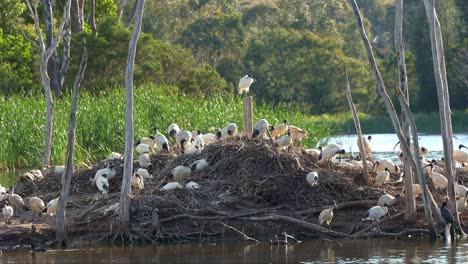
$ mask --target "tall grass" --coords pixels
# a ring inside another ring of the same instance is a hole
[[[182,129],[193,130],[200,129],[205,133],[214,133],[230,122],[235,122],[242,130],[242,101],[239,97],[233,98],[212,97],[207,99],[176,95],[176,90],[171,87],[142,86],[134,89],[134,119],[135,139],[152,134],[154,125],[158,126],[161,132],[166,133],[167,126],[175,121]],[[112,88],[99,93],[80,93],[77,116],[76,139],[74,158],[77,165],[88,165],[107,156],[111,151],[124,152],[124,108],[124,88]],[[45,103],[42,97],[0,97],[0,169],[39,167],[44,146]],[[354,134],[353,118],[350,113],[332,115],[310,116],[293,110],[286,105],[274,106],[260,102],[254,108],[254,121],[264,117],[272,124],[279,124],[285,118],[291,123],[308,131],[309,137],[302,142],[305,147],[314,147],[320,142],[326,142],[331,135],[342,134]],[[55,101],[52,154],[52,164],[64,164],[65,158],[68,123],[70,108],[70,95],[68,94]],[[360,113],[360,119],[363,133],[394,133],[388,116],[373,116]],[[420,132],[431,133],[440,133],[439,113],[424,113],[414,115]],[[457,111],[452,115],[454,132],[468,132],[468,112]]]
[[[193,98],[171,94],[171,87],[159,87],[145,86],[134,89],[134,126],[136,139],[153,133],[152,127],[156,124],[164,134],[168,125],[174,122],[184,129],[191,130],[201,129],[205,133],[210,132],[214,133],[230,122],[235,122],[242,130],[242,102],[240,98],[229,98],[213,97],[208,99],[198,98]],[[105,157],[112,151],[123,152],[124,148],[125,112],[123,88],[116,88],[96,94],[84,92],[79,95],[76,132],[76,141],[74,157],[76,165],[87,165]],[[29,97],[11,97],[7,99],[0,97],[0,168],[15,168],[36,167],[40,165],[44,145],[45,103],[43,98]],[[317,124],[317,119],[306,115],[288,110],[286,106],[273,107],[263,102],[254,107],[254,121],[264,117],[272,124],[281,123],[285,117],[290,123],[309,131],[309,137],[302,143],[307,146],[315,146],[320,140],[325,139],[334,132],[329,126]],[[55,101],[52,154],[51,159],[53,164],[64,164],[66,148],[68,123],[70,108],[70,95],[65,95],[60,99]]]

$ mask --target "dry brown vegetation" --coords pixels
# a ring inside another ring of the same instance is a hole
[[[401,237],[410,234],[429,233],[421,211],[416,224],[410,225],[403,223],[402,212],[404,208],[402,199],[395,207],[398,213],[391,211],[392,217],[382,221],[380,227],[383,233],[373,230],[369,222],[361,222],[362,216],[377,200],[383,193],[400,194],[404,184],[398,181],[399,175],[393,175],[390,183],[381,188],[361,186],[362,172],[354,170],[329,169],[328,164],[320,164],[311,156],[303,152],[301,147],[295,146],[277,156],[275,148],[268,143],[236,140],[208,145],[200,155],[181,155],[173,159],[167,154],[152,155],[154,180],[145,180],[145,188],[141,191],[131,190],[131,204],[130,239],[148,242],[174,242],[217,239],[267,241],[276,240],[284,232],[303,239],[320,238],[353,238],[373,236]],[[117,176],[110,180],[110,193],[107,199],[96,199],[97,188],[88,181],[97,171],[105,166],[104,161],[89,169],[78,169],[72,179],[70,197],[67,207],[67,219],[69,234],[73,240],[102,242],[119,241],[120,237],[113,236],[118,213],[104,210],[119,202],[123,161],[115,161],[117,165]],[[34,222],[36,233],[31,233],[31,212],[24,212],[14,219],[12,225],[0,224],[0,239],[2,246],[10,247],[21,243],[28,244],[30,240],[44,242],[54,239],[54,217],[43,216],[42,220]],[[184,189],[164,192],[160,190],[166,177],[175,166],[190,163],[201,158],[206,158],[210,164],[209,168],[196,172],[182,183],[195,180],[202,188],[193,190]],[[15,191],[27,200],[33,195],[48,201],[58,196],[61,175],[50,173],[41,180],[30,182],[19,182]],[[331,226],[333,230],[318,225],[318,213],[333,204],[334,200],[338,204]],[[319,171],[319,184],[313,188],[308,185],[305,178],[309,171]],[[445,194],[432,190],[436,199],[440,204]],[[458,173],[462,182],[468,182],[468,173]],[[416,204],[422,204],[419,197]]]

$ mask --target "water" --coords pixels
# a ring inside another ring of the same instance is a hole
[[[251,243],[186,244],[178,245],[163,245],[124,247],[89,247],[64,250],[50,250],[44,253],[31,253],[27,250],[5,251],[0,257],[0,263],[151,263],[302,263],[306,264],[313,263],[463,263],[468,261],[468,242],[462,241],[446,246],[443,241],[430,241],[424,238],[414,238],[399,240],[388,239],[356,240],[334,241],[338,244],[319,241],[308,241],[287,246],[283,245],[270,245],[266,243],[255,244]]]
[[[398,158],[397,153],[399,149],[398,145],[395,149],[393,149],[395,145],[399,140],[396,134],[373,134],[372,137],[371,144],[374,157],[381,159],[391,159],[397,162]],[[441,135],[431,134],[419,134],[419,144],[429,149],[430,153],[427,157],[429,159],[440,159],[443,155],[443,144]],[[345,149],[347,153],[353,153],[353,157],[357,155],[359,151],[356,143],[357,139],[357,135],[339,135],[341,136],[332,137],[330,142],[340,144]],[[468,133],[457,133],[453,139],[454,148],[458,148],[458,144],[462,144],[468,147]],[[368,135],[364,134],[363,136],[367,137]]]

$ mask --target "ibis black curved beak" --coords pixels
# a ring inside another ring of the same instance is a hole
[[[468,147],[465,146],[461,144],[459,146],[460,151],[462,149],[460,148],[464,148],[468,149]]]
[[[398,141],[393,148],[394,151],[395,149],[400,143],[400,141]]]

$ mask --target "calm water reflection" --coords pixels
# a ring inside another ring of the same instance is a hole
[[[309,241],[289,246],[279,245],[236,243],[198,244],[166,245],[138,247],[90,247],[65,250],[51,250],[47,252],[31,254],[29,251],[21,250],[10,252],[4,252],[0,257],[0,263],[129,263],[464,263],[468,262],[468,242],[463,241],[447,246],[441,241],[431,241],[419,238],[413,238],[409,240],[354,240],[338,241],[341,245],[327,243],[323,244],[319,241]]]

